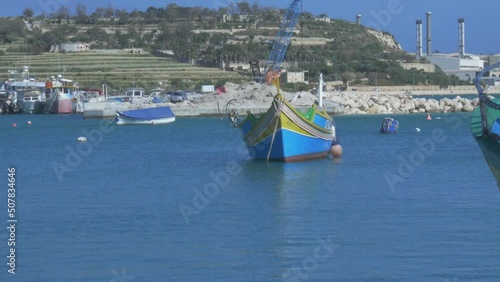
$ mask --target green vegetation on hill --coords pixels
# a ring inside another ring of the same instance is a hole
[[[200,90],[202,84],[223,85],[226,81],[241,82],[243,77],[234,72],[226,72],[212,68],[200,67],[183,63],[179,63],[168,58],[161,58],[150,55],[93,53],[69,53],[63,54],[46,53],[46,54],[33,56],[15,55],[0,56],[0,73],[7,75],[7,70],[22,70],[22,65],[29,65],[31,73],[37,76],[41,81],[53,76],[62,75],[79,83],[81,87],[101,89],[102,84],[107,84],[110,89],[124,89],[136,86],[149,89],[160,87],[179,89],[190,88]]]
[[[26,27],[24,23],[21,18],[0,18],[0,44],[9,44],[14,43],[19,40],[25,36],[27,32]]]
[[[22,17],[0,19],[0,44],[9,44],[5,54],[11,60],[16,57],[9,54],[29,54],[34,62],[37,55],[46,56],[53,45],[70,42],[88,43],[92,49],[112,49],[141,48],[150,53],[155,50],[171,50],[178,62],[195,62],[206,67],[217,68],[223,63],[227,66],[237,68],[255,58],[266,60],[271,46],[261,43],[261,38],[274,39],[285,9],[272,9],[245,2],[239,2],[215,9],[200,7],[184,7],[173,4],[163,7],[150,7],[145,11],[133,11],[117,10],[110,6],[99,8],[89,14],[84,4],[78,4],[74,12],[63,6],[57,11],[49,15],[42,14],[35,17],[30,9],[25,10]],[[397,47],[397,43],[390,34],[371,31],[365,27],[343,20],[324,21],[307,12],[303,12],[294,35],[295,41],[289,46],[285,59],[286,66],[292,70],[307,70],[311,79],[323,73],[325,80],[340,80],[360,84],[376,85],[437,84],[443,86],[450,84],[458,84],[458,80],[447,76],[439,69],[434,73],[402,69],[400,62],[412,62],[414,58]],[[203,80],[220,79],[225,76],[229,79],[242,79],[234,73],[213,71],[220,74],[211,79],[211,71],[194,71],[194,76],[182,72],[174,79],[169,74],[177,71],[172,60],[139,55],[123,56],[123,62],[116,56],[112,62],[98,59],[94,61],[89,59],[92,55],[81,55],[81,62],[72,67],[74,75],[82,74],[82,78],[92,84],[99,84],[104,79],[132,79],[128,76],[119,76],[123,73],[151,73],[145,80],[185,80],[192,86]],[[159,64],[173,68],[167,76],[166,69],[160,70],[166,74],[157,76],[158,72],[148,70],[148,63],[151,70]],[[143,68],[136,67],[126,68],[132,58],[144,61]],[[67,54],[60,57],[70,57],[77,62],[80,56]],[[195,67],[184,63],[182,69],[190,69]],[[88,69],[102,74],[83,73]],[[316,42],[319,37],[323,42]]]

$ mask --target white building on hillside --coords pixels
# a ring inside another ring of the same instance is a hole
[[[329,23],[331,22],[331,19],[327,17],[318,17],[313,19],[316,21],[321,21]]]
[[[295,72],[285,71],[281,73],[281,78],[282,82],[287,83],[308,83],[308,79],[307,74],[308,76],[308,71],[303,71]]]
[[[50,52],[64,52],[62,51],[69,52],[78,52],[89,51],[90,49],[90,44],[86,43],[63,43],[59,44],[51,45]]]

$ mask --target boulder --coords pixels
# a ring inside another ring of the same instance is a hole
[[[359,106],[359,110],[367,112],[365,111],[367,111],[373,106],[373,102],[371,106],[367,103],[363,103]]]

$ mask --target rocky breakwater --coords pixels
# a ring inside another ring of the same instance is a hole
[[[356,92],[325,92],[324,105],[327,112],[331,114],[390,114],[448,112],[471,112],[478,106],[479,98],[469,99],[458,96],[452,98],[436,95],[431,98],[421,98],[400,92],[396,93],[390,91],[384,92]],[[273,98],[277,91],[275,86],[252,82],[240,84],[227,83],[224,87],[224,92],[205,94],[191,101],[185,101],[181,103],[171,104],[172,110],[177,116],[190,116],[219,115],[219,110],[223,112],[226,105],[231,102],[232,108],[237,108],[240,115],[245,115],[247,111],[257,114],[264,113],[271,105]],[[280,91],[286,100],[299,110],[305,110],[317,101],[317,90],[311,91],[292,92]]]
[[[375,93],[371,95],[365,94],[358,94],[351,92],[337,95],[327,95],[328,99],[336,102],[343,106],[343,114],[384,114],[391,113],[395,114],[412,113],[425,113],[440,112],[444,113],[451,112],[471,112],[478,106],[479,98],[469,99],[457,96],[452,99],[445,97],[439,99],[429,98],[416,98],[410,95],[402,94],[395,94],[395,95]]]
[[[172,111],[178,116],[218,115],[219,110],[223,112],[226,105],[231,102],[231,107],[237,109],[240,114],[244,115],[249,111],[255,114],[265,113],[271,105],[274,97],[277,93],[277,87],[270,85],[262,84],[254,82],[240,84],[227,83],[224,87],[224,91],[220,93],[203,94],[198,98],[192,101],[186,101],[171,105]],[[298,109],[305,110],[314,104],[317,99],[315,95],[308,91],[296,92],[291,92],[281,91],[281,93],[289,103]],[[341,113],[343,112],[337,103],[329,102],[325,102],[326,110],[331,113]]]

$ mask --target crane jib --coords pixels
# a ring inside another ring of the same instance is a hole
[[[278,71],[282,62],[283,62],[287,49],[291,41],[292,36],[302,9],[302,0],[293,0],[290,5],[285,14],[281,22],[280,29],[274,41],[272,50],[266,63],[265,68],[263,74],[266,78],[266,74],[270,71]]]

